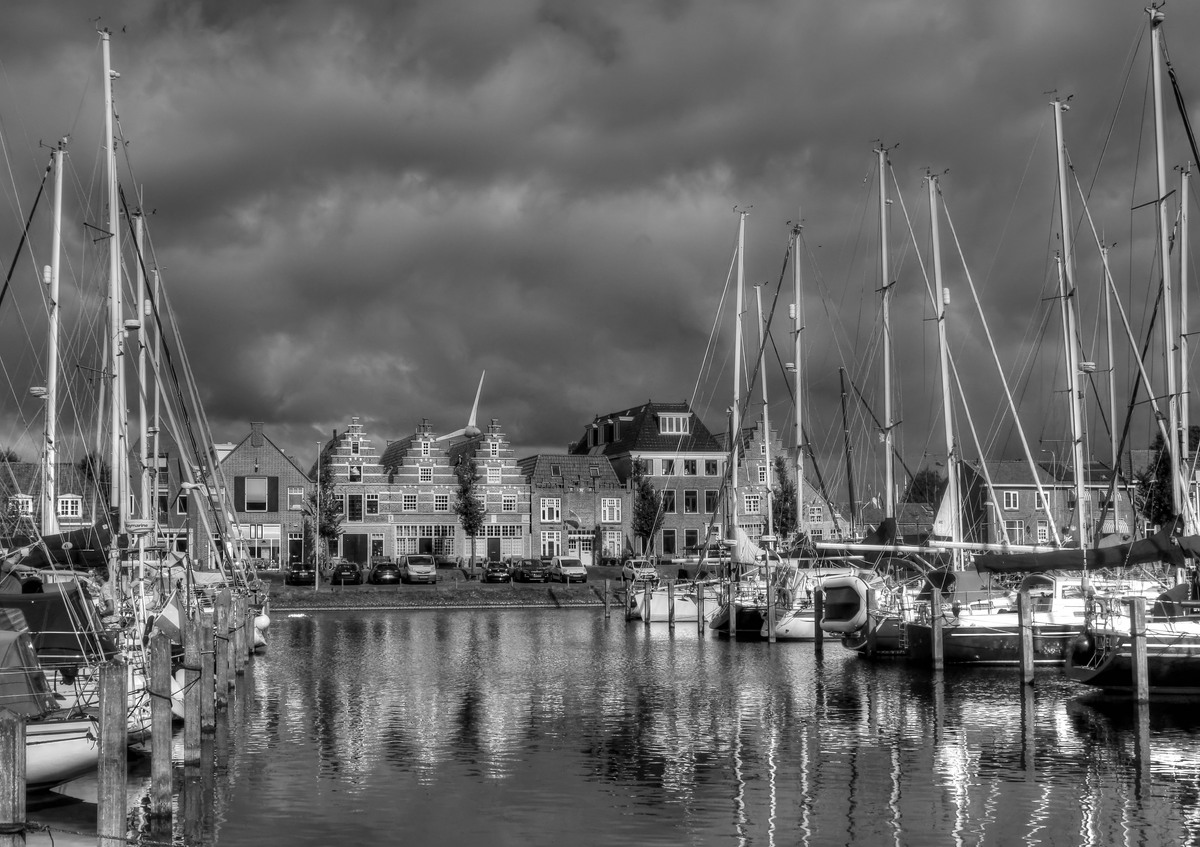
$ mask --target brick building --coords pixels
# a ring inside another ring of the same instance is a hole
[[[599,564],[603,557],[619,557],[634,550],[628,529],[631,512],[631,492],[618,478],[607,457],[558,454],[541,454],[521,459],[518,463],[530,492],[532,554],[543,556],[567,555],[579,558],[586,564]]]

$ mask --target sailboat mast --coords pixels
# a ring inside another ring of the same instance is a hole
[[[887,149],[881,144],[876,151],[879,161],[879,192],[880,262],[882,305],[884,383],[884,423],[885,479],[886,483],[885,500],[886,517],[894,518],[896,514],[895,501],[895,477],[893,453],[892,363],[892,348],[890,330],[890,302],[892,287],[889,270],[889,255],[887,209],[888,204],[886,182],[888,164]]]
[[[927,178],[931,221],[931,235],[936,301],[935,305],[936,313],[946,455],[947,480],[946,499],[949,514],[951,542],[962,542],[959,504],[958,465],[954,442],[948,344],[946,329],[946,309],[950,295],[944,287],[940,251],[940,235],[937,208],[938,180],[936,175],[930,173]],[[955,570],[960,570],[962,552],[956,547],[951,551]]]
[[[762,302],[762,284],[755,286],[759,331],[759,346],[760,350],[759,373],[763,401],[762,424],[762,433],[764,448],[766,503],[766,520],[767,534],[761,539],[768,548],[775,540],[773,517],[772,469],[771,464],[769,410],[765,357],[766,334]]]
[[[1057,99],[1051,103],[1054,112],[1060,210],[1063,250],[1060,268],[1060,296],[1065,319],[1065,345],[1071,416],[1072,442],[1072,456],[1077,522],[1076,542],[1080,549],[1085,549],[1089,532],[1087,521],[1089,512],[1084,485],[1083,429],[1080,404],[1081,396],[1075,308],[1075,286],[1065,144],[1063,140],[1062,114],[1069,106]]]
[[[43,487],[41,513],[41,530],[44,537],[58,532],[57,509],[57,390],[59,363],[58,342],[60,330],[60,280],[62,233],[61,223],[62,205],[63,168],[66,138],[63,138],[52,154],[55,176],[53,192],[53,210],[51,263],[48,276],[48,332],[45,407]]]
[[[122,443],[124,428],[122,379],[124,344],[120,276],[119,233],[119,211],[116,172],[117,147],[113,124],[113,100],[112,81],[118,76],[110,67],[110,34],[101,31],[103,66],[105,135],[108,146],[106,153],[107,196],[108,210],[107,229],[109,245],[109,317],[110,361],[112,388],[110,402],[110,468],[109,505],[116,520],[115,532],[124,532],[127,507],[122,469],[124,452]],[[120,557],[114,544],[114,558]]]
[[[1116,400],[1116,366],[1114,358],[1112,323],[1112,308],[1111,304],[1112,294],[1106,280],[1104,284],[1104,302],[1106,333],[1106,358],[1108,365],[1108,385],[1109,417],[1113,424],[1109,427],[1110,435],[1110,448],[1112,467],[1115,474],[1119,472],[1120,460],[1117,429],[1115,424],[1117,411]],[[1101,247],[1102,263],[1107,268],[1107,254],[1108,248],[1106,245]]]
[[[850,535],[854,538],[857,522],[857,509],[852,460],[852,450],[850,429],[847,414],[847,393],[845,389],[845,368],[839,368],[839,376],[841,388],[841,408],[843,427],[845,456],[847,473],[847,481],[850,516]]]
[[[1186,468],[1190,460],[1190,425],[1189,402],[1188,313],[1189,210],[1190,194],[1190,163],[1181,169],[1180,218],[1180,325],[1179,330],[1180,360],[1180,373],[1179,382],[1184,391],[1180,408],[1180,425],[1183,436],[1180,444],[1181,464]]]
[[[1173,505],[1177,514],[1187,514],[1188,534],[1195,531],[1191,510],[1186,507],[1187,493],[1181,474],[1179,417],[1178,408],[1174,320],[1171,290],[1169,230],[1166,200],[1167,190],[1162,99],[1162,74],[1161,70],[1162,40],[1161,26],[1164,19],[1162,9],[1151,7],[1146,9],[1152,28],[1152,59],[1156,153],[1156,165],[1159,249],[1160,266],[1162,277],[1162,294],[1166,356],[1166,396],[1169,436],[1165,443],[1169,452],[1172,483]]]
[[[793,301],[791,315],[793,322],[793,346],[795,441],[796,451],[795,455],[797,528],[807,528],[807,515],[804,504],[804,454],[805,446],[803,426],[802,381],[802,358],[801,333],[803,328],[801,291],[802,281],[800,266],[800,237],[802,226],[799,222],[793,227],[792,236],[793,290]]]
[[[738,249],[736,291],[734,307],[735,317],[733,383],[733,399],[730,423],[730,451],[731,507],[732,523],[737,524],[738,505],[737,498],[739,461],[741,446],[740,392],[742,363],[742,310],[744,294],[744,243],[746,210],[739,210]]]

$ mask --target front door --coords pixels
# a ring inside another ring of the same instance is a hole
[[[487,537],[487,555],[489,560],[494,561],[501,561],[501,539],[498,537]]]
[[[367,562],[368,544],[368,535],[363,533],[344,533],[341,538],[342,556],[352,562],[363,564]]]

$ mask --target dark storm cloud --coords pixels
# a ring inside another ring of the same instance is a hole
[[[691,399],[734,247],[735,205],[748,206],[747,284],[778,280],[790,222],[802,214],[812,261],[805,260],[815,417],[837,413],[836,367],[847,366],[877,395],[878,276],[873,146],[899,144],[891,158],[928,265],[924,170],[937,172],[1007,366],[1017,361],[1051,271],[1054,176],[1048,91],[1074,95],[1068,131],[1074,162],[1089,177],[1103,152],[1106,174],[1093,199],[1110,232],[1128,228],[1132,161],[1140,146],[1137,109],[1122,112],[1134,130],[1108,131],[1125,78],[1145,80],[1144,12],[1119,2],[676,2],[130,3],[14,4],[1,37],[5,131],[19,168],[40,173],[38,142],[72,130],[76,164],[91,160],[99,137],[99,59],[90,18],[112,30],[118,109],[136,184],[144,189],[154,246],[218,440],[240,439],[251,420],[265,420],[272,438],[297,452],[357,414],[378,440],[405,436],[424,417],[442,432],[465,424],[481,370],[488,370],[479,416],[498,419],[522,451],[566,445],[594,415],[652,399]],[[892,237],[898,284],[893,318],[909,423],[935,416],[928,303],[898,203],[892,204]],[[951,331],[963,368],[990,373],[950,234],[943,226],[943,251],[956,314]],[[732,330],[725,325],[714,380],[700,391],[709,426],[724,430]],[[1186,45],[1200,27],[1200,13],[1181,5],[1167,9],[1170,44]],[[789,360],[785,303],[776,316],[777,343]],[[921,454],[932,426],[920,423],[905,449]],[[975,384],[991,413],[998,388],[980,375]]]

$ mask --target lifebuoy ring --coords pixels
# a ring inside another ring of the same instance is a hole
[[[856,576],[828,577],[823,581],[824,601],[823,615],[820,624],[822,631],[846,634],[855,632],[863,628],[868,619],[868,597],[869,587],[865,581]]]

